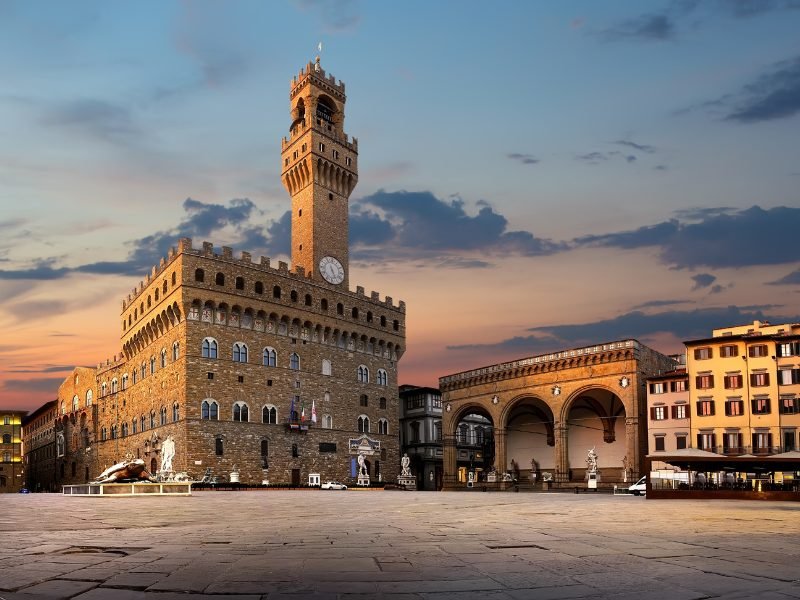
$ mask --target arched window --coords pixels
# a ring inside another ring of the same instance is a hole
[[[238,290],[244,290],[245,283],[243,277],[236,277],[235,282],[235,288]]]
[[[300,358],[298,354],[293,352],[290,356],[290,369],[297,370],[301,369],[300,368]]]
[[[91,389],[86,391],[86,396],[85,403],[87,407],[88,407],[92,406],[93,400],[93,393]]]
[[[161,357],[160,364],[161,368],[162,368],[166,367],[167,363],[167,350],[162,348],[160,356]]]
[[[384,386],[388,385],[388,376],[387,372],[383,369],[378,369],[376,376],[376,380],[378,385],[382,385]]]
[[[299,456],[298,445],[296,444],[292,444],[291,449],[292,458],[293,457],[297,457]]]
[[[102,429],[101,427],[101,440],[104,441],[107,439],[107,430],[104,426]],[[61,456],[61,455],[62,454],[58,455]]]
[[[172,358],[173,362],[178,360],[180,356],[180,343],[177,341],[175,341],[172,346]]]
[[[218,405],[216,401],[212,400],[204,400],[201,405],[201,418],[204,420],[218,420]]]
[[[274,286],[273,289],[273,298],[278,299],[282,298],[281,297],[281,290],[280,286]]]
[[[342,315],[344,314],[344,305],[341,303],[337,303],[337,314]]]
[[[147,307],[148,309],[151,308],[151,296],[148,295],[147,300]]]
[[[107,383],[102,381],[101,386],[101,397],[105,397],[107,394]],[[65,409],[63,403],[62,404],[62,414],[65,414]]]
[[[151,410],[150,415],[149,422],[149,426],[151,429],[155,428],[156,424],[156,415],[155,410]]]
[[[117,426],[115,423],[110,429],[111,438],[112,440],[117,438]]]
[[[219,272],[218,272],[215,277],[215,281],[216,285],[220,286],[224,286],[225,282],[225,277],[223,273]]]
[[[260,445],[261,463],[262,469],[267,469],[269,465],[268,466],[269,446],[269,441],[265,439],[262,439]]]
[[[156,370],[156,359],[154,356],[150,358],[150,374],[154,374]]]
[[[275,406],[271,405],[267,405],[262,408],[262,422],[266,424],[277,424],[277,410]]]
[[[159,290],[160,289],[156,288],[154,294],[155,300],[158,301],[159,299]]]
[[[254,285],[254,289],[255,293],[259,294],[263,294],[263,283],[259,281],[256,281]]]
[[[298,293],[294,290],[292,290],[290,294],[290,298],[292,302],[297,302],[298,298]]]
[[[365,393],[360,396],[360,406],[365,407],[369,406],[368,405],[368,397]]]
[[[146,429],[146,419],[144,415],[141,415],[140,420],[141,428],[140,428],[143,433]]]
[[[129,435],[129,430],[127,422],[126,422],[122,424],[122,430],[121,428],[122,436],[125,437]]]
[[[142,362],[141,364],[140,371],[141,379],[145,379],[147,371],[146,362]]]
[[[322,420],[323,428],[330,429],[334,428],[333,427],[332,420],[332,415],[324,415]]]
[[[242,342],[238,342],[233,345],[233,361],[235,362],[248,363],[248,350],[246,345]]]
[[[331,374],[331,361],[327,359],[323,359],[322,364],[322,374],[325,375],[330,376]]]
[[[369,370],[367,366],[363,365],[359,365],[357,372],[357,381],[363,383],[369,383]]]
[[[172,418],[173,422],[177,422],[179,419],[179,405],[177,402],[173,404],[172,411]]]
[[[373,321],[373,315],[371,311],[368,311],[366,315],[366,320],[368,323],[372,323]]]
[[[138,379],[138,373],[136,368],[133,368],[132,371],[132,383],[135,385]]]
[[[467,424],[460,424],[458,432],[458,441],[463,444],[468,444],[468,433],[469,429]]]
[[[312,306],[312,298],[310,294],[306,294],[304,300],[304,302],[305,306]]]
[[[388,435],[388,420],[384,418],[380,418],[378,423],[379,427],[378,433],[381,434]]]
[[[5,444],[11,444],[12,442],[12,438],[11,434],[7,433],[3,435],[3,439],[2,443]],[[4,462],[8,462],[10,461],[6,461]]]
[[[362,433],[369,433],[370,429],[369,424],[369,418],[365,415],[359,415],[357,424],[358,426],[358,431]]]
[[[121,382],[121,389],[125,391],[128,387],[129,375],[126,373],[122,375]]]
[[[386,326],[386,318],[385,316],[381,316],[380,319],[380,325],[384,327]]]
[[[111,393],[113,394],[118,392],[118,382],[117,378],[113,378],[111,382]]]
[[[354,307],[353,307],[351,312],[353,320],[354,319],[358,319],[359,317],[359,313],[358,308]]]
[[[321,301],[320,305],[322,310],[327,311],[328,309],[328,300],[323,298]]]
[[[263,349],[262,358],[262,363],[264,366],[277,367],[277,354],[275,349],[271,347],[267,347]]]
[[[163,284],[162,288],[163,294],[166,294],[168,290],[168,286],[166,278],[163,282]],[[172,274],[173,280],[173,284],[174,286],[175,278],[175,273]]]
[[[167,408],[163,406],[160,409],[160,425],[166,425],[167,423]]]
[[[247,404],[243,402],[238,402],[234,404],[233,411],[233,420],[240,422],[249,422],[249,410]]]
[[[217,359],[217,351],[218,345],[216,340],[212,338],[205,338],[202,343],[202,357],[206,358]]]
[[[204,282],[204,270],[202,269],[196,269],[195,272],[195,281],[200,282]]]
[[[131,422],[131,430],[132,434],[136,434],[137,432],[138,426],[138,422],[136,418],[134,417]]]
[[[222,436],[217,436],[215,439],[215,454],[218,456],[224,456],[224,442]]]
[[[75,394],[72,400],[72,411],[74,412],[78,410],[79,408],[79,397]]]
[[[176,272],[174,272],[172,273],[171,282],[173,286],[175,286],[177,281],[177,277]]]

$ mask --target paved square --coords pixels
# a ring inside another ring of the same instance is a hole
[[[311,491],[196,492],[192,497],[82,498],[40,494],[0,496],[0,522],[7,533],[0,548],[0,600],[58,598],[141,600],[172,600],[200,598],[227,600],[296,598],[345,599],[373,598],[410,599],[649,598],[679,600],[710,598],[800,598],[800,503],[769,503],[753,501],[667,501],[622,496],[537,493]]]

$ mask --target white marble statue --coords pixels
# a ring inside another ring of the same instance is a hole
[[[175,443],[172,436],[170,435],[161,443],[161,463],[160,472],[171,472],[173,469],[172,464],[175,453]]]
[[[401,466],[402,468],[401,473],[401,477],[411,477],[410,466],[410,460],[406,452],[401,459]]]
[[[359,477],[366,477],[368,476],[366,464],[365,459],[365,453],[361,451],[358,455],[357,460],[359,468]]]
[[[598,456],[594,447],[588,451],[586,462],[589,473],[596,473],[598,469],[597,460],[598,462]]]

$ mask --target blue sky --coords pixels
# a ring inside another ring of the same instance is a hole
[[[682,340],[707,335],[711,328],[763,319],[800,321],[800,200],[800,152],[800,0],[481,2],[387,2],[299,0],[295,2],[0,2],[0,318],[0,403],[29,407],[52,396],[70,364],[95,364],[119,351],[119,302],[168,248],[183,235],[281,259],[287,254],[289,197],[279,183],[280,139],[288,132],[288,80],[323,47],[322,66],[347,84],[346,131],[359,139],[360,182],[351,199],[352,282],[408,303],[408,351],[401,364],[401,382],[435,384],[438,376],[504,359],[633,336],[665,352],[679,351]]]

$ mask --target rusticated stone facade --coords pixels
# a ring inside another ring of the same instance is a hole
[[[64,430],[86,423],[90,431],[73,439],[72,429],[66,434],[64,483],[80,483],[128,455],[143,458],[152,472],[160,471],[163,441],[171,435],[177,446],[172,470],[200,478],[208,471],[223,482],[236,470],[243,483],[307,483],[310,474],[353,482],[356,447],[369,448],[367,460],[372,480],[394,480],[399,472],[397,364],[405,349],[405,304],[359,287],[349,290],[347,200],[357,180],[356,145],[343,133],[344,85],[324,73],[318,63],[308,65],[292,83],[292,141],[283,140],[284,179],[300,221],[293,220],[292,241],[294,268],[226,248],[217,251],[208,241],[196,248],[190,239],[182,239],[122,303],[122,353],[91,370],[93,406],[82,400],[73,412],[72,396],[85,397],[85,373],[76,371],[58,391],[65,410],[58,420]],[[318,272],[319,257],[334,257],[341,267],[340,277]],[[298,99],[304,98],[305,108],[298,110]]]

